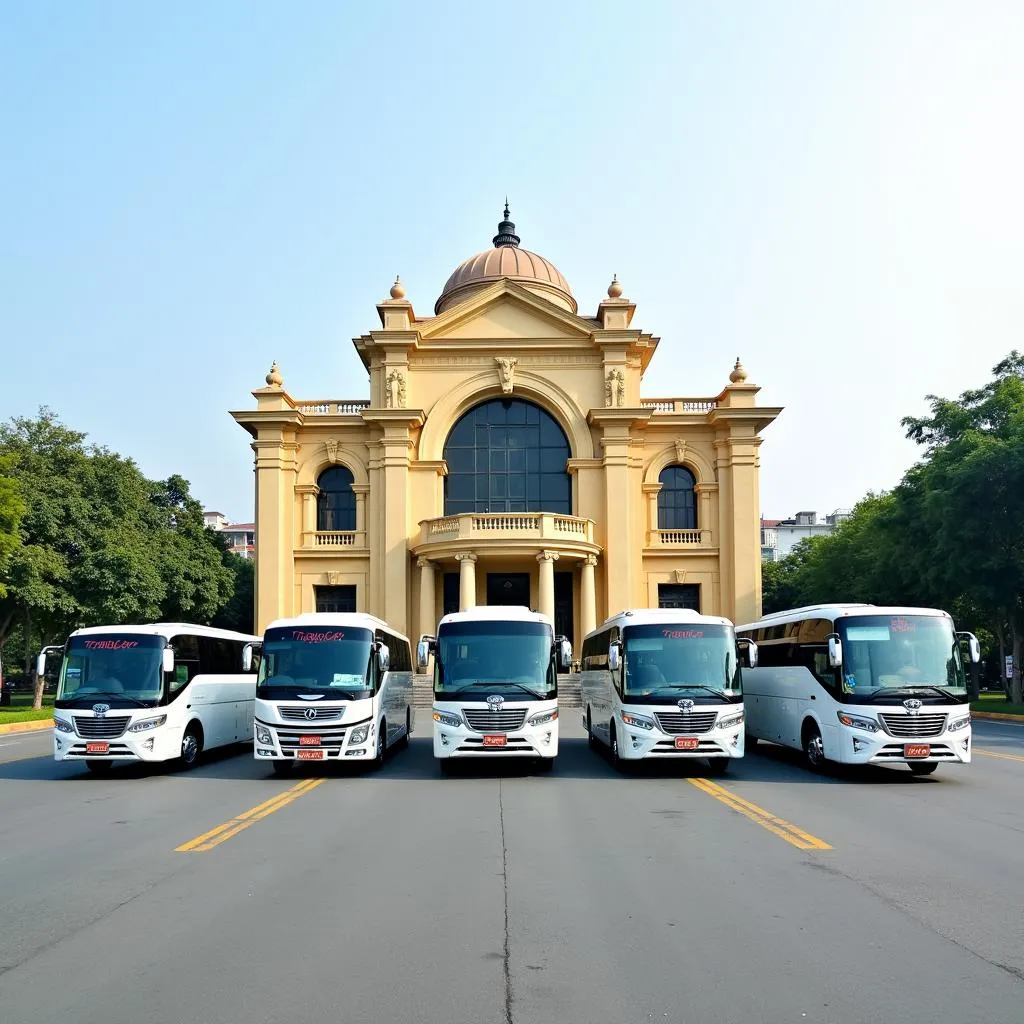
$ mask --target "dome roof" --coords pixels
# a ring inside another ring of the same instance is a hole
[[[503,221],[499,225],[499,231],[493,240],[494,247],[475,254],[459,265],[449,278],[435,306],[435,313],[439,314],[493,283],[504,278],[512,279],[575,314],[577,306],[568,283],[554,264],[538,254],[519,248],[519,237],[514,234],[515,225],[509,219],[509,210],[506,202]]]

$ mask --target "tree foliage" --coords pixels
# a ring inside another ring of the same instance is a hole
[[[993,369],[993,379],[981,390],[965,391],[957,400],[928,396],[930,415],[902,420],[907,436],[923,448],[923,457],[891,492],[864,498],[832,535],[802,542],[787,558],[763,568],[765,611],[830,600],[944,607],[966,626],[989,635],[1015,655],[1011,697],[1021,701],[1021,655],[1024,644],[1024,356],[1014,351]]]

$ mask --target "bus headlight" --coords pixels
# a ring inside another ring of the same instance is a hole
[[[433,711],[433,720],[443,725],[455,728],[459,727],[463,725],[463,721],[460,715],[454,713],[438,711]]]
[[[255,729],[257,740],[260,744],[273,745],[273,736],[269,729],[261,725],[257,724]]]
[[[528,723],[535,726],[545,724],[553,721],[558,718],[558,708],[538,713],[528,719]]]
[[[54,725],[56,730],[63,733],[72,734],[74,733],[74,728],[72,724],[66,720],[60,717],[54,716]]]
[[[370,729],[370,722],[356,727],[350,732],[349,741],[350,744],[362,744],[366,742],[368,738]]]
[[[128,731],[134,733],[138,733],[148,731],[154,729],[163,725],[167,719],[166,715],[141,720],[130,725]]]
[[[854,728],[873,733],[879,731],[879,723],[874,719],[850,715],[841,711],[836,713],[840,722],[847,727]]]
[[[648,731],[653,730],[655,724],[652,720],[639,716],[623,712],[621,716],[624,724]]]
[[[948,726],[948,732],[957,731],[965,728],[971,724],[971,715],[968,714],[951,721]]]
[[[717,722],[717,727],[721,729],[728,729],[740,725],[744,720],[744,711],[720,717]]]

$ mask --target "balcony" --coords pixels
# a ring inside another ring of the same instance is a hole
[[[706,554],[714,551],[714,540],[712,531],[708,529],[685,529],[681,530],[653,529],[647,531],[647,543],[645,554]]]
[[[312,551],[336,554],[348,550],[357,551],[361,554],[365,554],[366,543],[365,530],[353,530],[351,531],[307,531],[302,534],[301,551],[308,553]]]
[[[305,416],[360,415],[362,411],[370,407],[370,400],[302,400],[295,403],[296,408]]]
[[[655,414],[692,414],[703,415],[717,408],[719,403],[717,398],[659,398],[657,399],[642,399],[640,403],[641,407],[653,410]]]
[[[574,550],[581,554],[597,553],[599,549],[593,538],[594,522],[588,519],[543,512],[530,513],[466,513],[422,521],[416,550],[418,554],[438,553],[445,549],[452,551],[463,549],[501,549],[520,550],[550,548],[558,550]]]

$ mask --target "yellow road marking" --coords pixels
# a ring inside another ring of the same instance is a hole
[[[797,848],[805,850],[828,850],[833,849],[829,844],[766,810],[709,780],[701,778],[690,778],[686,780],[703,792],[753,821]]]
[[[322,784],[326,779],[317,778],[305,780],[228,821],[176,848],[175,852],[205,852],[210,850]]]
[[[973,747],[974,753],[990,757],[1020,762],[1024,763],[1024,756],[1004,753]]]

